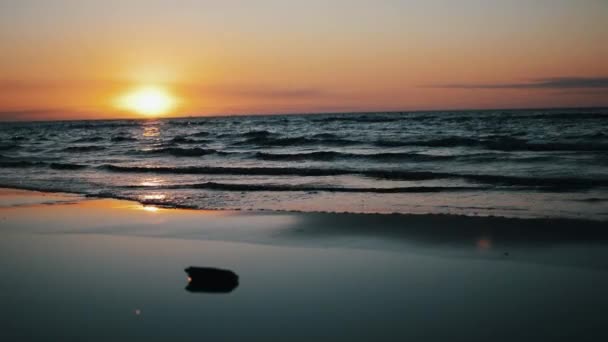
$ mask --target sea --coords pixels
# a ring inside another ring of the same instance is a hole
[[[147,206],[224,210],[331,212],[400,214],[439,214],[528,218],[568,218],[608,220],[608,108],[579,109],[343,113],[294,115],[202,117],[126,120],[23,122],[0,122],[0,187],[83,194],[87,196],[135,200]]]

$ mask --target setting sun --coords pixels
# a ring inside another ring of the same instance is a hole
[[[169,92],[162,88],[149,86],[136,89],[119,98],[117,103],[119,108],[135,112],[139,114],[150,116],[154,116],[166,114],[174,108],[176,100]]]

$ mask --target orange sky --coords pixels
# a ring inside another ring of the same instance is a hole
[[[140,86],[161,86],[180,100],[168,116],[190,115],[436,109],[587,106],[608,106],[608,2],[600,0],[566,1],[560,0],[516,1],[446,1],[310,1],[297,3],[277,1],[167,1],[7,0],[0,4],[0,120],[132,117],[138,114],[115,107],[116,98]]]

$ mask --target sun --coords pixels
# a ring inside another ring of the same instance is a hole
[[[122,109],[132,111],[142,115],[151,116],[157,116],[169,113],[175,107],[176,101],[175,97],[171,95],[168,91],[160,87],[154,86],[145,86],[133,90],[118,98],[117,103],[118,107]]]

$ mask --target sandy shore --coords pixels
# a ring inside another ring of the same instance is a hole
[[[604,222],[565,220],[529,220],[436,216],[272,213],[160,209],[132,202],[5,189],[0,191],[0,340],[85,340],[89,341],[244,340],[432,340],[503,341],[524,340],[606,340],[605,315],[608,310],[608,236]],[[239,275],[239,286],[228,294],[185,291],[187,280],[183,269],[191,265],[227,268]]]

